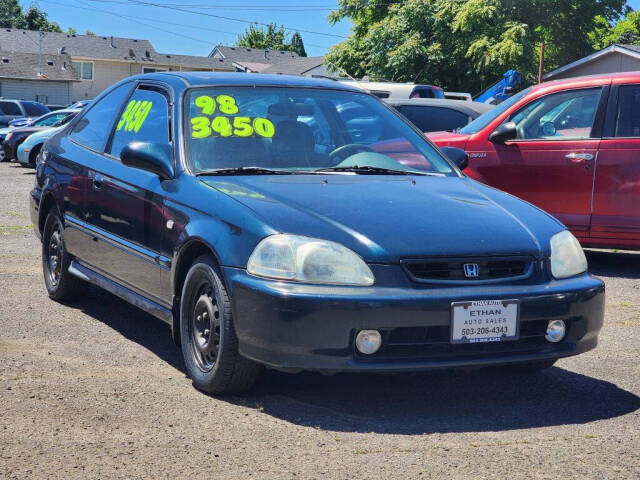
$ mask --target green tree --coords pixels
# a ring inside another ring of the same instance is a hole
[[[297,53],[300,57],[306,57],[307,55],[302,38],[299,32],[296,31],[291,37],[290,46],[290,50]]]
[[[590,35],[594,49],[600,49],[605,48],[614,43],[640,45],[640,11],[629,10],[623,18],[616,22],[610,23],[605,17],[598,17],[597,22],[597,28]]]
[[[0,28],[24,28],[25,22],[21,7],[17,0],[0,0]]]
[[[47,18],[47,13],[40,9],[35,5],[30,6],[25,14],[22,9],[17,0],[0,0],[0,27],[5,28],[17,28],[31,30],[61,32],[59,25],[54,22],[49,22]]]
[[[328,21],[334,23],[346,18],[352,22],[352,33],[347,40],[335,46],[326,57],[329,67],[360,78],[364,75],[396,81],[412,81],[438,84],[447,88],[467,90],[476,93],[494,82],[508,69],[516,68],[530,81],[534,81],[537,73],[538,51],[541,41],[546,43],[545,65],[547,70],[572,61],[593,51],[591,34],[597,29],[600,17],[612,22],[619,17],[625,4],[625,0],[456,0],[387,0],[383,2],[364,0],[339,0],[338,9],[330,13]]]
[[[288,43],[286,30],[283,26],[279,27],[273,22],[265,27],[259,27],[251,25],[246,29],[244,33],[239,36],[236,42],[236,46],[240,46],[252,48],[279,50],[290,50],[292,46]]]

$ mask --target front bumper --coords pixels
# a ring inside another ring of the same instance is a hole
[[[257,278],[240,269],[225,267],[224,272],[231,293],[235,324],[241,354],[263,364],[284,370],[353,371],[399,371],[509,364],[572,356],[595,348],[604,317],[604,284],[598,279],[587,274],[572,278],[538,285],[486,285],[421,289],[416,288],[362,287],[303,285]],[[449,340],[451,302],[487,299],[520,299],[520,339],[508,342],[452,345]],[[383,347],[373,355],[361,355],[354,349],[355,334],[361,329],[377,329],[383,333]],[[550,344],[543,338],[549,319],[564,319],[569,327],[564,341]],[[400,268],[392,266],[376,266],[378,278],[380,270]]]

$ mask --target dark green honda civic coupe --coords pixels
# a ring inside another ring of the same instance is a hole
[[[530,372],[551,366],[558,359],[594,349],[603,320],[604,284],[587,272],[587,260],[577,240],[561,223],[528,203],[470,179],[462,173],[468,158],[461,149],[437,149],[414,127],[371,94],[336,82],[289,76],[177,72],[149,74],[128,78],[108,89],[62,131],[49,138],[37,160],[36,185],[29,195],[33,225],[42,242],[42,264],[49,297],[60,302],[83,294],[88,284],[98,285],[168,323],[196,388],[219,394],[248,390],[264,366],[288,372],[400,372],[438,368],[507,366]]]

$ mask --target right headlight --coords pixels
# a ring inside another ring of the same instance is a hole
[[[551,251],[551,269],[553,277],[560,279],[577,275],[587,270],[587,261],[582,248],[579,242],[567,229],[552,236],[550,241]]]
[[[367,264],[353,251],[335,242],[296,235],[286,234],[276,234],[263,239],[256,247],[248,260],[247,271],[254,275],[271,278],[308,283],[324,284],[370,286],[374,284],[374,276]]]

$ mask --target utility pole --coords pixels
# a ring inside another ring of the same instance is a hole
[[[538,78],[538,83],[542,83],[542,79],[544,63],[544,57],[545,45],[544,41],[542,41],[540,47],[539,63]]]
[[[44,34],[44,32],[40,31],[39,34],[39,71],[38,76],[42,78],[42,45]]]

